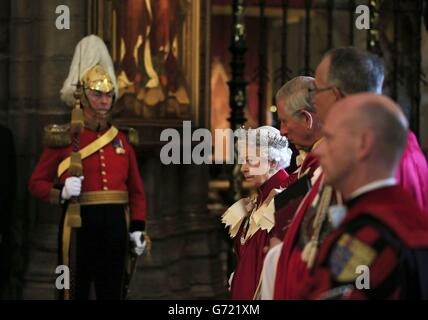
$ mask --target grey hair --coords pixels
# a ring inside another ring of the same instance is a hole
[[[299,76],[289,81],[281,88],[279,90],[276,95],[277,103],[286,96],[284,107],[288,113],[292,115],[301,110],[306,110],[315,114],[316,110],[309,95],[309,89],[313,88],[314,84],[314,78],[310,77],[303,76]]]
[[[345,94],[351,94],[365,92],[371,92],[381,94],[384,80],[384,66],[382,60],[376,55],[366,51],[352,47],[345,47],[341,48],[336,48],[332,49],[325,54],[324,58],[329,57],[330,59],[330,65],[327,76],[328,83],[334,84]]]
[[[314,78],[305,76],[299,76],[290,80],[283,85],[277,92],[275,97],[276,101],[277,104],[283,98],[303,89],[308,89],[312,87],[313,85]]]

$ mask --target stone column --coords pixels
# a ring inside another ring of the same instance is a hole
[[[0,4],[0,123],[7,124],[8,99],[9,91],[9,83],[8,79],[9,75],[9,45],[10,41],[9,36],[10,14],[10,1],[2,1]]]
[[[17,211],[21,247],[20,266],[24,265],[24,257],[29,256],[22,295],[23,299],[47,299],[54,298],[56,257],[56,244],[58,223],[60,214],[59,208],[45,205],[31,198],[27,190],[28,179],[42,150],[41,138],[43,126],[48,123],[63,123],[68,121],[70,112],[59,99],[59,91],[67,74],[74,48],[81,37],[85,35],[86,23],[86,1],[82,0],[65,1],[43,0],[36,1],[16,0],[11,3],[9,80],[10,88],[8,111],[8,122],[15,135],[18,162]],[[68,5],[70,9],[70,30],[57,30],[55,26],[56,15],[55,10],[59,4]]]

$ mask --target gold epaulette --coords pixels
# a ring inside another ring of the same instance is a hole
[[[139,142],[139,136],[137,130],[133,129],[135,128],[127,127],[118,127],[119,130],[127,135],[128,141],[131,145],[136,146],[138,146]]]
[[[67,146],[71,144],[70,131],[70,124],[65,124],[61,125],[51,124],[44,127],[43,142],[44,144],[50,147],[54,147],[54,148]]]

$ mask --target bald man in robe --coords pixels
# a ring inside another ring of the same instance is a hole
[[[322,299],[428,299],[428,277],[426,273],[428,265],[428,219],[420,210],[415,200],[397,184],[396,173],[407,143],[407,120],[398,106],[388,97],[366,93],[350,96],[335,104],[327,116],[323,129],[325,140],[315,151],[315,155],[319,160],[323,170],[325,182],[341,192],[346,206],[330,207],[329,216],[333,229],[323,242],[308,281],[302,283],[301,298]]]

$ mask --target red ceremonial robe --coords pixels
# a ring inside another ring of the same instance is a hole
[[[275,216],[275,225],[271,232],[272,236],[279,239],[283,239],[291,222],[296,211],[305,194],[301,194],[303,195],[298,195],[292,199],[288,199],[287,203],[282,207],[276,207]],[[314,173],[319,167],[319,162],[310,151],[306,156],[299,169],[298,173],[294,173],[290,176],[287,190],[288,189],[293,187],[292,186],[302,178],[312,179]],[[308,192],[306,188],[305,193]],[[279,197],[280,195],[275,196]]]
[[[309,193],[305,196],[296,212],[288,230],[284,237],[282,251],[279,258],[277,268],[275,283],[274,299],[296,299],[298,293],[300,288],[300,283],[307,273],[306,263],[301,258],[301,251],[296,243],[298,238],[302,221],[311,204],[317,195],[323,179],[323,175],[322,173],[313,186]]]
[[[422,152],[415,135],[409,129],[408,134],[408,140],[396,177],[399,183],[417,202],[422,210],[425,210],[428,214],[428,168],[426,159]]]
[[[349,209],[345,219],[325,240],[321,246],[315,267],[311,271],[311,276],[309,280],[301,285],[301,298],[317,299],[322,298],[376,299],[420,298],[422,292],[427,292],[428,287],[424,273],[426,273],[426,265],[414,262],[427,261],[428,237],[428,220],[418,208],[413,199],[398,186],[391,186],[370,191],[350,201],[347,205]],[[337,289],[346,285],[355,285],[356,278],[361,274],[355,270],[362,265],[367,266],[369,271],[370,288],[359,290],[355,288],[346,296],[337,293]],[[410,250],[426,249],[422,253],[426,260],[415,260],[415,251],[410,254]],[[412,265],[411,272],[407,272],[410,265]],[[414,261],[409,264],[403,262]]]
[[[322,177],[322,174],[315,183],[312,189],[302,201],[299,208],[294,217],[287,233],[284,238],[284,243],[281,254],[278,261],[275,288],[274,299],[299,299],[299,288],[301,281],[308,276],[308,272],[306,264],[301,258],[302,251],[297,244],[299,236],[301,236],[301,228],[302,222],[315,197],[319,195]],[[409,130],[408,137],[408,142],[397,172],[398,181],[405,191],[411,194],[420,205],[428,196],[428,192],[423,193],[428,187],[428,175],[423,172],[427,172],[425,160],[421,158],[423,156],[413,133]]]
[[[269,244],[270,236],[266,230],[259,230],[242,245],[240,241],[244,226],[243,222],[234,240],[234,245],[237,258],[237,262],[231,286],[231,299],[238,300],[252,300],[256,291],[262,269],[265,254],[262,249]],[[287,187],[287,181],[288,175],[282,168],[259,188],[257,200],[258,207],[268,196],[272,189],[277,188],[283,188]]]

